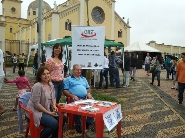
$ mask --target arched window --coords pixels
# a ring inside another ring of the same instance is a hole
[[[65,30],[67,30],[71,31],[71,27],[72,23],[68,18],[67,21],[65,23]]]
[[[121,28],[118,32],[118,38],[122,38],[122,30]]]
[[[33,15],[36,15],[36,11],[33,11]]]
[[[49,33],[48,35],[48,41],[52,40],[51,39],[51,35]]]
[[[68,30],[71,31],[71,23],[72,25],[71,21],[69,24],[68,22]]]
[[[68,30],[68,22],[65,22],[65,30]]]

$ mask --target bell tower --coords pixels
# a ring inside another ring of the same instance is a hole
[[[8,16],[12,17],[21,18],[21,5],[22,1],[20,0],[1,0],[2,6],[2,15],[4,16]]]

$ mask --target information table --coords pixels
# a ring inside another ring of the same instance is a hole
[[[59,109],[60,114],[59,119],[59,127],[58,138],[63,138],[63,128],[62,130],[63,123],[63,119],[64,113],[74,114],[81,115],[82,117],[82,137],[84,138],[85,129],[83,128],[86,128],[86,117],[91,117],[95,118],[96,134],[96,138],[103,138],[104,121],[103,116],[107,113],[114,109],[121,106],[118,104],[116,104],[110,107],[96,106],[98,105],[94,104],[93,107],[99,108],[99,111],[95,112],[91,112],[80,110],[79,107],[80,105],[71,106],[67,105],[60,106]],[[121,120],[119,120],[119,122],[115,124],[117,124],[117,132],[118,138],[121,138]]]

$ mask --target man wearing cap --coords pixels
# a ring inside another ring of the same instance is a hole
[[[123,61],[121,59],[116,56],[115,57],[115,53],[116,52],[112,51],[110,56],[109,57],[109,69],[110,81],[111,87],[114,87],[114,83],[113,79],[115,79],[116,83],[116,88],[120,88],[120,81],[119,74],[118,65]]]
[[[6,74],[6,72],[4,64],[4,59],[2,50],[0,48],[0,91],[2,86],[2,85],[4,81],[4,78]],[[0,115],[2,115],[5,111],[5,107],[4,106],[0,104]]]

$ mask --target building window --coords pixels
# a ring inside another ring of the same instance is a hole
[[[33,15],[36,15],[36,11],[33,11]]]
[[[52,40],[51,39],[51,35],[49,33],[48,37],[48,41]]]
[[[11,28],[10,28],[10,32],[11,34],[13,29]]]
[[[68,22],[65,22],[65,30],[68,30]]]
[[[28,16],[30,16],[30,11],[28,11]]]
[[[118,38],[122,38],[122,32],[121,28],[119,32],[118,30]]]
[[[70,20],[68,19],[65,23],[65,30],[67,30],[71,31],[71,26],[72,24]]]
[[[68,28],[70,32],[71,30],[71,23],[72,22],[68,23]]]

